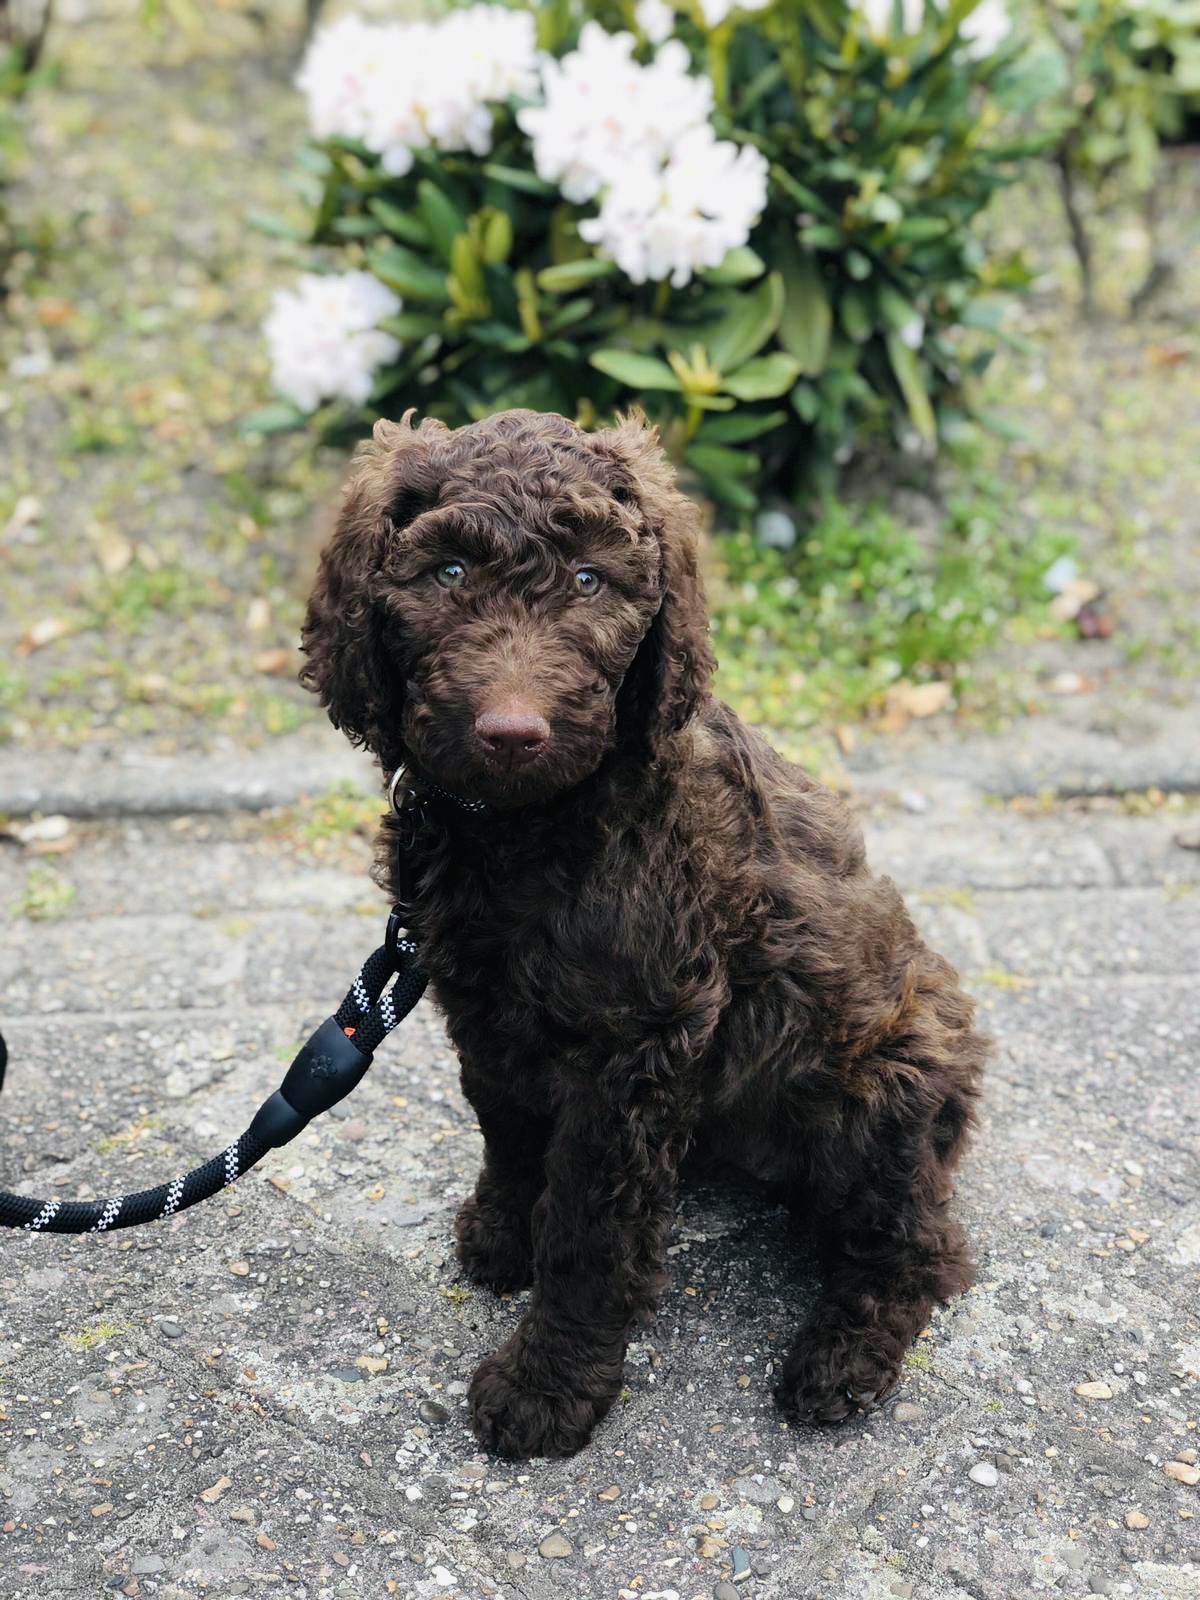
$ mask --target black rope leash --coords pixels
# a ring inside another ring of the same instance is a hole
[[[345,1098],[361,1081],[382,1041],[415,1007],[427,984],[418,963],[416,945],[399,934],[407,921],[408,907],[396,906],[390,916],[384,945],[371,954],[336,1012],[322,1023],[295,1057],[281,1085],[259,1109],[247,1130],[218,1156],[165,1184],[120,1197],[91,1202],[36,1199],[0,1190],[0,1226],[42,1233],[79,1234],[113,1231],[168,1218],[208,1198],[237,1181],[270,1150],[288,1144],[314,1119]],[[5,1078],[8,1051],[0,1034],[0,1090]]]

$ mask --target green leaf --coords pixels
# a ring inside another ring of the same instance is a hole
[[[480,169],[485,176],[514,189],[527,193],[540,196],[550,196],[557,192],[554,186],[539,178],[535,173],[494,163],[484,163]]]
[[[445,330],[442,318],[438,315],[402,311],[394,315],[383,318],[377,325],[379,329],[405,341],[425,337],[431,334],[440,334]]]
[[[481,344],[510,353],[519,353],[530,349],[533,341],[526,335],[501,323],[492,320],[472,323],[470,330],[471,338]]]
[[[887,334],[887,347],[893,370],[905,400],[913,424],[922,438],[931,443],[936,441],[936,421],[915,353],[903,342],[896,332]]]
[[[921,320],[919,310],[902,294],[891,285],[885,284],[880,286],[877,292],[877,304],[885,325],[892,330],[899,332],[912,324]]]
[[[549,320],[547,326],[549,332],[557,333],[574,326],[588,317],[594,309],[594,300],[584,297],[566,302]]]
[[[913,216],[907,218],[896,228],[895,239],[910,243],[925,243],[944,236],[950,231],[950,223],[945,219],[934,217]]]
[[[485,265],[497,266],[507,261],[513,246],[513,223],[506,212],[497,208],[492,208],[480,214],[482,221],[481,252]]]
[[[738,399],[748,401],[776,398],[787,391],[805,369],[795,356],[784,351],[775,351],[748,362],[723,380],[723,389]]]
[[[813,249],[820,249],[839,252],[844,248],[844,239],[842,233],[838,228],[822,223],[816,223],[801,228],[797,233],[801,243]]]
[[[821,412],[822,404],[820,393],[810,383],[802,382],[797,384],[790,394],[790,402],[793,409],[802,420],[810,424],[816,421]]]
[[[251,210],[244,214],[245,221],[257,231],[270,236],[295,241],[308,241],[311,237],[310,229],[290,223],[276,213],[259,210]]]
[[[419,248],[428,248],[430,243],[429,236],[424,224],[414,215],[381,198],[373,198],[368,201],[368,208],[389,234],[407,244]]]
[[[785,300],[784,282],[780,273],[773,272],[751,291],[735,297],[730,308],[707,341],[707,351],[710,359],[719,372],[734,371],[755,355],[779,327]]]
[[[549,293],[565,293],[583,287],[597,279],[612,275],[616,271],[615,262],[592,255],[546,267],[539,272],[536,279],[539,288]]]
[[[739,246],[729,251],[719,266],[704,273],[703,278],[706,283],[722,286],[735,285],[757,279],[766,271],[766,265],[760,256],[747,246]]]
[[[417,185],[418,207],[432,247],[445,263],[449,264],[455,239],[466,231],[466,219],[436,184],[423,178]]]
[[[339,238],[352,238],[373,237],[381,233],[381,226],[377,219],[368,216],[352,215],[334,218],[330,226],[330,231]]]
[[[445,304],[449,298],[445,273],[408,249],[394,244],[386,244],[369,251],[367,262],[369,269],[383,282],[407,299],[430,301]]]
[[[722,445],[693,443],[686,450],[686,461],[706,477],[718,479],[726,478],[749,477],[757,473],[761,465],[760,458],[754,453],[733,450]]]
[[[695,442],[703,444],[721,444],[728,445],[742,443],[770,432],[788,422],[788,414],[780,409],[766,413],[742,411],[729,415],[709,418],[704,421],[695,436]]]
[[[874,315],[872,298],[865,291],[855,286],[847,286],[840,299],[839,310],[842,326],[847,336],[857,344],[865,342],[871,335],[874,329]]]
[[[290,401],[280,401],[268,405],[242,419],[239,425],[240,431],[247,434],[270,434],[293,430],[304,425],[308,416]]]
[[[679,392],[681,387],[678,379],[669,365],[660,359],[621,349],[602,349],[592,353],[589,364],[599,371],[634,389],[657,389]]]
[[[779,342],[798,364],[798,372],[816,376],[822,371],[827,361],[832,331],[832,311],[824,282],[815,258],[809,253],[790,252],[785,259],[783,274],[785,293],[784,313],[779,328]],[[783,393],[782,388],[772,393]]]

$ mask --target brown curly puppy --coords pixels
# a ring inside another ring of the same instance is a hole
[[[832,1423],[877,1404],[897,1383],[905,1352],[935,1305],[971,1282],[965,1237],[948,1212],[952,1174],[971,1122],[985,1046],[951,966],[921,942],[893,884],[867,870],[860,830],[842,802],[790,765],[708,693],[712,666],[697,568],[697,511],[678,491],[652,431],[638,419],[589,435],[561,417],[514,410],[461,429],[381,423],[358,456],[307,613],[305,678],[343,731],[377,755],[385,774],[405,764],[436,816],[417,844],[414,931],[485,1139],[483,1170],[456,1223],[460,1258],[470,1276],[501,1291],[535,1287],[516,1332],[475,1374],[469,1401],[478,1438],[506,1456],[567,1456],[581,1448],[618,1395],[630,1327],[654,1312],[683,1154],[699,1148],[775,1183],[819,1225],[823,1292],[785,1363],[776,1399],[790,1418]],[[380,879],[396,892],[398,824],[389,818],[381,839]]]

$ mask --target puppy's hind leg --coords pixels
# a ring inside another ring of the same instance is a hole
[[[819,1300],[791,1350],[775,1393],[778,1405],[789,1418],[806,1423],[834,1423],[877,1406],[898,1385],[906,1353],[936,1306],[969,1288],[973,1274],[963,1231],[947,1211],[951,1195],[950,1172],[969,1119],[966,1103],[951,1100],[931,1126],[907,1126],[892,1117],[876,1126],[873,1137],[857,1148],[851,1169],[847,1171],[845,1138],[833,1137],[814,1152],[810,1201],[817,1224],[823,1283]]]

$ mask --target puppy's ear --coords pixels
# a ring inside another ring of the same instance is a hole
[[[618,467],[617,494],[641,520],[643,535],[657,540],[660,556],[660,607],[628,671],[618,699],[618,720],[652,759],[657,756],[664,740],[684,726],[707,698],[714,662],[707,635],[706,604],[698,568],[700,515],[698,508],[677,489],[674,471],[658,441],[657,431],[638,413],[622,419],[617,427],[595,436],[595,447]]]
[[[334,536],[323,551],[302,630],[302,647],[308,658],[300,681],[319,696],[334,725],[378,756],[386,769],[398,765],[403,755],[400,738],[403,687],[399,672],[385,646],[383,612],[377,601],[378,577],[389,547],[406,524],[437,500],[438,486],[431,459],[431,442],[445,427],[429,420],[412,429],[410,410],[398,424],[382,420],[375,424],[372,439],[358,446],[345,488]]]

